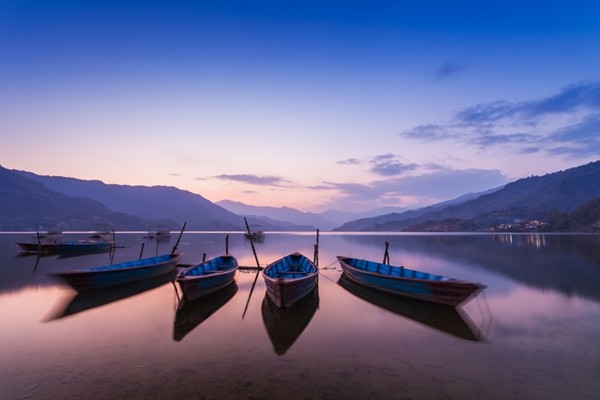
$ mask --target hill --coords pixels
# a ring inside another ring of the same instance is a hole
[[[187,221],[187,230],[241,230],[244,226],[243,220],[238,216],[216,205],[199,195],[173,187],[163,186],[136,186],[109,184],[96,180],[83,180],[72,178],[52,176],[42,176],[23,171],[17,171],[21,176],[42,184],[49,189],[67,196],[93,199],[111,210],[147,220],[162,220],[174,230]]]
[[[313,213],[300,211],[289,207],[278,207],[254,206],[243,203],[230,200],[222,200],[215,203],[238,215],[245,216],[259,217],[274,225],[278,225],[287,229],[294,229],[311,230],[317,228],[324,230],[330,230],[337,225]]]
[[[553,212],[570,212],[579,206],[600,196],[600,161],[578,167],[549,174],[521,179],[507,185],[501,189],[458,204],[454,204],[443,207],[438,205],[419,210],[393,214],[353,221],[335,229],[341,231],[372,231],[435,230],[440,221],[448,220],[453,222],[449,225],[460,226],[458,219],[467,221],[477,230],[483,231],[489,230],[491,225],[511,223],[523,220],[548,220]]]
[[[0,229],[5,231],[36,230],[41,226],[58,226],[62,229],[69,230],[90,230],[99,225],[110,227],[110,229],[146,229],[151,221],[110,210],[99,202],[88,199],[70,197],[49,189],[41,183],[30,180],[15,172],[4,168],[0,166]]]

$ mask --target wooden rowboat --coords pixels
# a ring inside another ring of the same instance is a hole
[[[407,268],[354,258],[338,256],[338,260],[344,272],[349,279],[364,286],[398,295],[452,307],[456,307],[486,287],[482,284],[469,282],[413,270]]]
[[[318,268],[314,263],[300,253],[295,252],[268,265],[262,272],[266,285],[268,295],[275,304],[279,307],[289,307],[310,293],[312,289],[316,287],[318,279]]]
[[[81,291],[130,283],[166,274],[175,270],[177,262],[181,257],[182,253],[174,253],[111,265],[73,270],[55,274],[60,278],[71,286],[77,291]]]
[[[92,253],[109,251],[113,248],[113,243],[108,241],[101,241],[80,240],[76,241],[56,242],[49,243],[42,241],[37,243],[29,242],[21,242],[16,244],[25,252],[29,253],[46,254],[75,254]]]
[[[230,284],[233,280],[238,267],[238,263],[235,257],[228,255],[222,255],[182,270],[178,275],[176,279],[180,286],[183,293],[183,296],[186,301],[192,301],[218,290]]]

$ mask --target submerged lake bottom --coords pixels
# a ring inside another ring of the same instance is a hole
[[[79,294],[55,279],[53,273],[138,259],[141,248],[146,256],[169,253],[177,238],[164,242],[147,239],[140,233],[118,233],[115,252],[81,255],[75,257],[22,255],[15,243],[31,239],[31,234],[0,234],[0,399],[126,398],[131,399],[480,399],[596,399],[600,388],[600,235],[456,234],[363,234],[321,233],[319,253],[319,281],[317,289],[291,309],[276,308],[267,296],[264,281],[254,270],[238,270],[233,284],[195,302],[180,302],[181,291],[169,275],[117,288]],[[487,289],[455,310],[375,291],[345,280],[336,256],[341,255],[381,262],[386,240],[389,244],[391,264],[487,285]],[[225,253],[225,237],[229,234],[229,251],[243,267],[257,265],[249,243],[240,232],[185,232],[177,249],[183,253],[183,262],[190,264]],[[264,240],[255,244],[261,266],[297,251],[313,259],[315,236],[307,233],[266,233]],[[64,235],[74,239],[86,238],[84,233]]]

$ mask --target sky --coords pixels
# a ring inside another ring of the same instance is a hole
[[[600,4],[597,0],[547,1],[331,1],[152,1],[0,0],[0,164],[5,168],[127,185],[167,185],[197,193],[212,201],[229,199],[259,206],[287,206],[314,212],[330,209],[359,212],[387,206],[414,208],[493,188],[518,179],[562,170],[600,159]]]

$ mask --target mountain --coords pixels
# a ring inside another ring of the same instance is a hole
[[[438,205],[414,211],[384,215],[374,218],[362,219],[345,224],[335,230],[379,231],[423,230],[425,225],[429,226],[426,230],[433,230],[435,225],[441,226],[438,221],[447,220],[454,226],[461,226],[456,219],[460,219],[476,224],[478,230],[488,230],[490,225],[506,223],[522,220],[540,220],[549,219],[551,213],[556,211],[569,212],[579,206],[600,196],[600,162],[596,161],[582,166],[541,176],[535,176],[518,180],[505,186],[501,189],[480,196],[474,199],[457,204],[453,204],[442,207]]]
[[[230,200],[222,200],[215,203],[218,205],[236,214],[244,216],[262,217],[266,217],[265,221],[275,225],[285,226],[289,229],[300,230],[311,230],[317,228],[324,230],[330,230],[338,225],[323,218],[316,214],[303,212],[293,208],[285,207],[254,206],[243,203]]]
[[[91,230],[100,225],[104,227],[108,226],[112,229],[145,229],[151,221],[111,210],[97,201],[83,198],[75,198],[49,189],[41,183],[31,180],[16,172],[0,167],[0,229],[5,231],[36,230],[41,226],[50,227],[59,227],[66,230]]]
[[[241,230],[244,226],[243,220],[238,216],[216,205],[199,195],[173,187],[161,186],[135,186],[111,184],[106,184],[97,180],[83,180],[72,178],[52,176],[42,176],[23,171],[16,171],[23,177],[42,184],[49,189],[67,196],[93,199],[111,210],[147,220],[162,220],[174,230],[187,221],[187,230]]]

